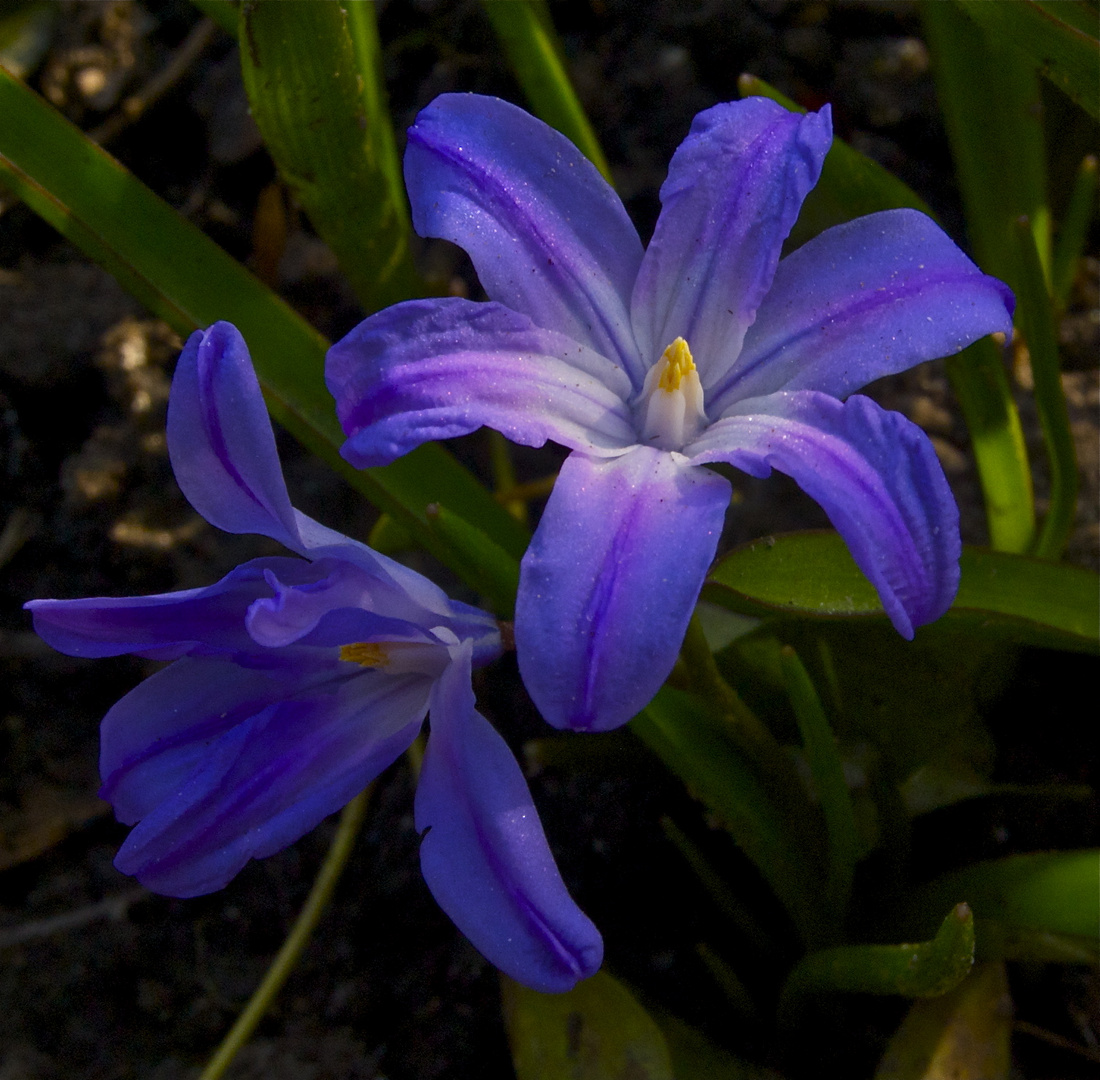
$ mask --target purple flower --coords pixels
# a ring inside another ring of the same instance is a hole
[[[439,904],[486,957],[511,976],[541,991],[564,991],[600,967],[601,935],[571,899],[559,875],[522,774],[504,741],[475,709],[470,669],[493,660],[502,651],[498,627],[491,615],[453,600],[417,573],[313,521],[290,506],[271,427],[245,343],[233,325],[221,323],[192,335],[178,363],[169,402],[168,444],[177,481],[196,510],[219,529],[274,537],[298,555],[254,559],[207,588],[145,597],[32,601],[35,630],[56,649],[79,657],[132,654],[174,661],[120,700],[103,720],[101,748],[102,795],[132,829],[115,865],[158,893],[186,897],[220,889],[252,858],[263,858],[290,844],[349,801],[414,741],[430,709],[432,725],[414,804],[423,873]]]
[[[621,725],[647,703],[671,670],[722,529],[731,484],[703,465],[723,461],[757,477],[785,471],[826,510],[902,636],[943,614],[956,594],[960,546],[957,509],[928,438],[907,419],[851,392],[877,378],[956,351],[986,333],[1010,330],[1011,292],[980,272],[928,218],[910,209],[877,213],[831,229],[780,261],[780,249],[832,143],[829,108],[800,117],[761,97],[717,106],[699,114],[671,162],[654,235],[646,250],[613,190],[567,139],[509,103],[472,95],[444,95],[423,111],[410,131],[404,171],[418,232],[465,248],[492,303],[442,299],[401,303],[367,319],[328,353],[327,376],[347,438],[342,454],[359,468],[386,463],[426,440],[459,436],[487,424],[520,444],[539,446],[549,438],[571,449],[521,567],[515,639],[523,679],[543,715],[555,726],[599,730]]]

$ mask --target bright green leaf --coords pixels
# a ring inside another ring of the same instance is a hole
[[[1027,557],[966,547],[961,558],[961,582],[955,603],[938,624],[917,631],[918,641],[938,627],[969,630],[985,637],[1085,652],[1100,652],[1100,581],[1095,573],[1079,567],[1056,564]],[[828,532],[803,532],[755,541],[734,550],[719,562],[704,587],[703,598],[742,614],[885,618],[876,592],[856,566],[839,535]]]
[[[660,1028],[624,985],[602,970],[564,994],[539,994],[502,975],[503,1009],[517,1080],[674,1080],[669,1051]]]
[[[337,454],[343,438],[322,374],[326,341],[284,302],[28,88],[0,68],[0,181],[78,247],[113,273],[123,286],[182,335],[223,318],[236,324],[247,339],[272,415],[356,488],[402,523],[428,551],[449,565],[464,562],[428,525],[425,508],[433,502],[447,507],[484,532],[515,559],[524,552],[527,533],[455,459],[438,445],[428,444],[384,468],[355,471]]]
[[[374,6],[368,3],[313,0],[309,3],[266,3],[247,0],[241,7],[239,34],[242,71],[252,113],[282,177],[324,241],[331,247],[366,311],[373,311],[424,292],[412,262],[410,248],[411,229],[400,167],[384,94]]]
[[[966,903],[960,903],[946,916],[933,940],[916,944],[892,945],[854,945],[837,947],[809,954],[793,970],[784,989],[784,997],[788,1003],[805,993],[839,991],[914,997],[935,997],[948,992],[964,979],[973,965],[975,941],[973,916]]]
[[[1008,41],[1029,55],[1047,77],[1096,119],[1100,119],[1100,19],[1095,5],[1079,0],[1059,0],[1039,3],[1034,0],[1014,0],[1010,2],[987,0],[956,0],[967,15],[991,34]]]

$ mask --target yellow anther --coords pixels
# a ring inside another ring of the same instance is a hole
[[[684,337],[677,337],[664,351],[659,363],[660,369],[658,387],[668,393],[675,393],[680,387],[681,381],[696,369],[689,346]]]
[[[359,642],[344,645],[340,647],[339,658],[344,661],[356,663],[369,668],[385,667],[389,662],[390,658],[384,644],[367,642]]]

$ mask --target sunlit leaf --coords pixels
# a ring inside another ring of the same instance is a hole
[[[29,89],[0,68],[0,181],[72,242],[111,272],[131,293],[183,335],[223,318],[237,324],[248,341],[272,416],[377,505],[393,514],[428,551],[446,563],[463,562],[428,525],[425,508],[433,502],[445,506],[485,533],[515,559],[523,553],[527,533],[453,457],[438,445],[426,445],[385,468],[355,471],[338,456],[343,437],[322,375],[326,341],[284,302]]]
[[[1003,963],[978,964],[971,975],[952,991],[937,998],[916,1001],[892,1038],[874,1076],[874,1080],[1009,1080],[1011,1063],[1012,1004]]]
[[[283,179],[337,259],[368,313],[423,293],[424,287],[412,264],[410,248],[411,227],[391,123],[385,103],[374,5],[323,0],[306,3],[257,3],[250,0],[242,6],[239,31],[242,70],[251,111]]]
[[[987,0],[957,0],[965,13],[990,33],[1007,40],[1030,55],[1045,75],[1095,118],[1100,120],[1100,42],[1098,38],[1098,18],[1096,6],[1080,0],[1060,0],[1041,2],[1034,0],[1014,0],[1010,3]]]
[[[893,945],[848,945],[808,954],[790,974],[783,995],[788,1001],[804,993],[840,991],[915,997],[934,997],[947,993],[964,979],[973,965],[975,940],[973,915],[966,903],[958,903],[944,920],[933,940],[915,944]]]
[[[484,0],[483,8],[492,23],[514,72],[536,116],[567,136],[610,182],[611,174],[603,152],[571,84],[548,7],[544,0],[511,0],[507,4],[495,0]]]
[[[502,975],[503,1009],[517,1080],[674,1080],[668,1046],[659,1027],[624,985],[602,970],[564,994],[545,994],[529,989]]]
[[[971,631],[990,638],[1092,653],[1100,651],[1100,579],[1089,570],[1016,555],[966,547],[961,558],[961,582],[955,603],[939,623],[917,630],[917,640],[934,633],[938,627]],[[759,616],[776,615],[885,618],[875,590],[857,568],[839,535],[828,532],[801,532],[755,541],[734,550],[716,565],[703,591],[704,599],[743,614]]]
[[[1075,448],[1061,376],[1057,336],[1051,302],[1027,218],[1020,218],[1014,225],[1017,263],[1017,321],[1028,345],[1034,382],[1035,401],[1044,437],[1050,476],[1049,506],[1035,548],[1035,554],[1048,559],[1059,559],[1072,530],[1077,508],[1078,472]]]
[[[941,105],[966,214],[969,239],[980,268],[1016,286],[1017,268],[1010,229],[1020,215],[1028,216],[1044,272],[1050,273],[1050,220],[1046,188],[1046,160],[1042,127],[1040,85],[1031,60],[1012,46],[993,41],[952,3],[925,0],[922,10]],[[1029,549],[1034,518],[1030,476],[1022,432],[1001,359],[987,343],[980,343],[948,363],[948,372],[973,438],[975,454],[986,499],[991,541],[1000,550],[1023,551]]]

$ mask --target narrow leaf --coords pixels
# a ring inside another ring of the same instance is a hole
[[[385,104],[373,4],[320,0],[304,3],[261,3],[249,0],[241,8],[239,35],[242,70],[252,112],[280,174],[338,260],[367,312],[422,293],[425,289],[413,266],[410,250],[411,227],[391,124]]]
[[[1100,580],[1091,570],[966,546],[961,557],[961,583],[955,603],[941,621],[945,629],[962,627],[982,636],[1091,653],[1099,652],[1098,630],[1100,626]],[[876,592],[859,571],[838,534],[827,532],[803,532],[755,541],[733,550],[715,566],[702,594],[706,600],[743,614],[761,616],[781,614],[802,617],[883,617]],[[932,634],[936,625],[919,629],[918,636]]]
[[[426,445],[387,467],[356,472],[338,456],[343,437],[322,377],[326,341],[285,303],[29,89],[0,68],[0,181],[74,244],[108,269],[133,295],[183,335],[223,318],[237,324],[248,341],[272,416],[378,506],[392,513],[431,553],[448,565],[459,558],[428,526],[425,510],[431,502],[446,506],[483,531],[516,559],[523,553],[527,536],[525,531],[451,455],[437,445]]]
[[[510,617],[514,609],[519,579],[519,565],[517,560],[480,530],[446,507],[433,503],[426,508],[430,527],[454,554],[453,567],[457,570],[461,559],[461,576],[484,597],[490,601],[494,611],[502,617]]]
[[[631,728],[686,785],[688,789],[710,809],[760,871],[807,940],[819,939],[823,915],[818,901],[817,885],[824,877],[822,845],[806,815],[797,823],[777,803],[777,796],[731,739],[722,719],[693,696],[665,686],[645,710],[631,721]]]
[[[551,995],[533,991],[503,976],[501,980],[504,1014],[517,1080],[668,1080],[673,1080],[669,1050],[660,1028],[624,985],[602,970],[567,993]]]
[[[1006,374],[1001,349],[990,336],[979,340],[946,361],[946,371],[967,426],[984,499],[990,542],[994,549],[1021,554],[1031,548],[1035,532],[1035,514],[1031,473],[1022,427]]]
[[[570,139],[593,163],[610,183],[612,179],[609,167],[596,137],[571,84],[565,65],[562,50],[553,27],[549,9],[544,0],[513,0],[505,4],[494,0],[483,0],[483,9],[492,23],[517,78],[535,114]]]
[[[966,903],[959,903],[947,916],[933,940],[916,944],[894,945],[855,945],[838,947],[809,954],[793,969],[782,994],[788,1003],[805,993],[842,991],[914,997],[935,997],[948,992],[964,979],[973,965],[975,940],[973,915]]]
[[[982,0],[956,0],[968,16],[992,34],[1007,40],[1030,55],[1044,75],[1095,118],[1100,120],[1100,79],[1096,76],[1100,65],[1100,47],[1096,6],[1076,0],[1039,3],[1034,0],[1015,0],[1011,3]]]
[[[850,895],[855,868],[860,852],[860,842],[850,793],[834,736],[815,688],[804,666],[793,648],[785,645],[780,651],[781,668],[802,737],[804,751],[824,818],[828,842],[829,864],[824,900],[838,930],[842,923]]]
[[[1073,527],[1077,508],[1078,474],[1076,454],[1061,377],[1057,339],[1051,303],[1027,218],[1020,218],[1014,227],[1018,267],[1017,320],[1028,345],[1034,382],[1035,401],[1044,437],[1050,472],[1049,506],[1034,552],[1042,558],[1056,559],[1060,558]]]
[[[1052,277],[1052,290],[1056,305],[1063,309],[1076,276],[1079,261],[1084,250],[1089,228],[1096,207],[1098,162],[1096,155],[1088,155],[1083,160],[1079,169],[1065,214],[1062,219],[1053,256]]]

